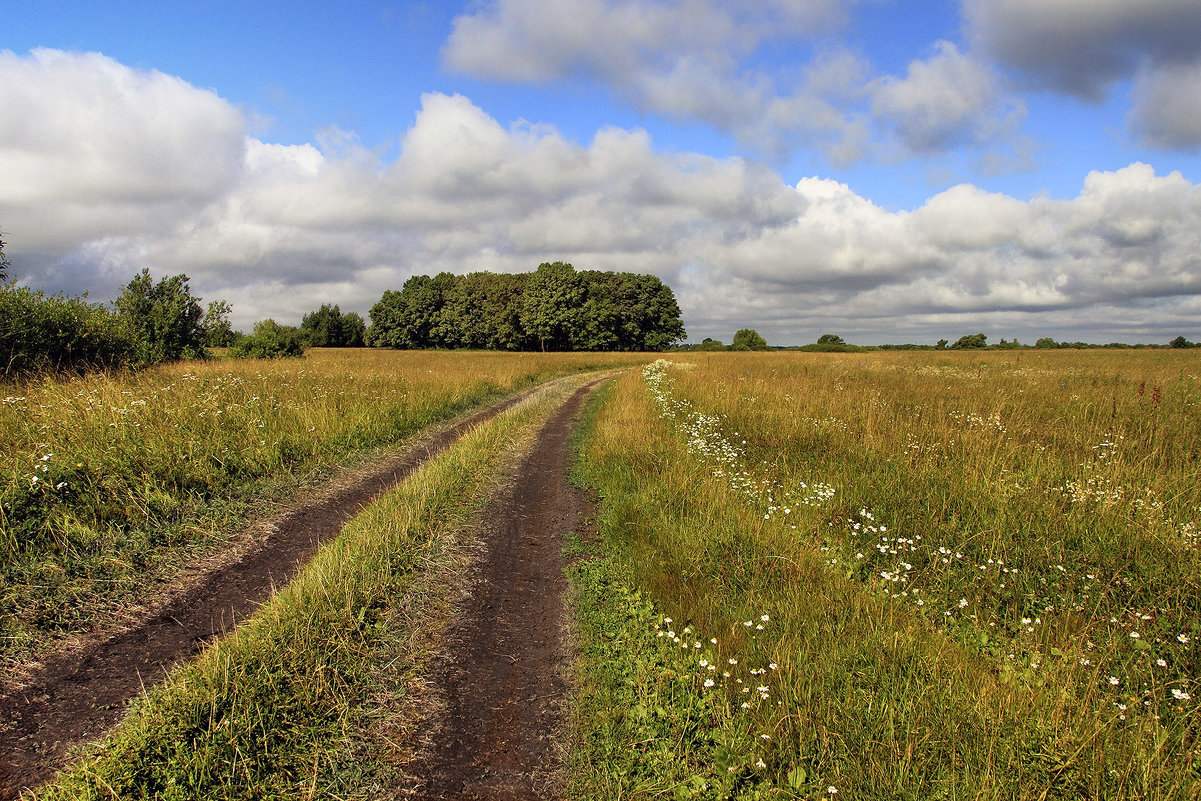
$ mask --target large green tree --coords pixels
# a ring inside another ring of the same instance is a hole
[[[364,345],[365,324],[360,316],[353,312],[342,314],[338,305],[322,304],[320,308],[305,315],[302,320],[300,329],[312,347],[360,347]]]
[[[399,292],[386,291],[380,301],[369,312],[372,322],[369,344],[377,346],[404,349],[415,349],[446,346],[440,327],[442,311],[447,293],[455,284],[455,275],[444,272],[432,278],[422,275],[410,277]]]
[[[571,350],[573,343],[572,337],[579,324],[579,310],[586,297],[586,288],[572,265],[561,262],[541,264],[527,282],[520,319],[523,329],[536,340],[542,351],[556,351]]]
[[[739,351],[756,350],[768,350],[769,347],[765,339],[754,329],[741,329],[735,333],[730,349]]]
[[[205,356],[204,342],[206,333],[202,322],[204,312],[198,299],[191,295],[188,277],[182,273],[155,282],[148,269],[143,269],[123,290],[116,303],[119,315],[138,340],[138,355],[143,362],[156,363]]]
[[[233,344],[236,338],[230,319],[232,308],[230,304],[223,300],[209,301],[203,320],[203,325],[205,333],[204,344],[209,347],[227,347]]]

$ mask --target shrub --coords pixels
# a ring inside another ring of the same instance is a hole
[[[255,324],[252,334],[237,341],[230,348],[230,355],[240,358],[263,358],[302,357],[306,348],[302,333],[296,327],[280,325],[270,318]]]
[[[137,359],[138,347],[137,337],[118,317],[100,305],[87,303],[85,299],[55,295],[47,297],[41,292],[22,287],[0,286],[0,377],[10,379],[46,372],[84,372],[88,370],[126,366]]]

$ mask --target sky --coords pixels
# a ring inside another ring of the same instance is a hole
[[[13,280],[30,287],[108,302],[144,267],[157,277],[186,273],[195,296],[230,302],[236,328],[269,317],[291,325],[325,302],[361,314],[414,274],[528,271],[547,261],[568,261],[578,268],[653,273],[674,288],[691,342],[754,327],[774,345],[806,344],[829,332],[856,344],[928,343],[983,331],[990,341],[1166,342],[1178,335],[1201,341],[1201,1],[1181,0],[476,0],[469,2],[85,2],[0,0],[0,224]]]

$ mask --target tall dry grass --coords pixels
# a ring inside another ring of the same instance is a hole
[[[135,373],[99,374],[0,387],[0,583],[0,665],[11,667],[66,637],[103,624],[122,609],[137,608],[181,563],[218,549],[235,527],[340,465],[401,442],[430,425],[553,376],[647,359],[637,355],[587,354],[521,354],[318,349],[301,360],[257,361],[222,360],[173,364]]]
[[[1193,798],[1201,788],[1197,638],[1201,636],[1201,564],[1196,533],[1201,504],[1195,465],[1201,448],[1200,366],[1193,353],[978,353],[974,354],[693,354],[621,382],[584,449],[587,476],[604,498],[600,519],[621,585],[652,600],[657,617],[641,633],[661,647],[629,659],[645,698],[670,698],[686,732],[653,765],[622,763],[617,740],[668,736],[615,722],[583,739],[609,745],[585,752],[586,787],[613,780],[631,797],[694,791],[703,797]],[[769,691],[745,693],[750,677],[725,668],[730,659],[767,671],[754,679]],[[690,695],[683,695],[666,676],[688,676]]]

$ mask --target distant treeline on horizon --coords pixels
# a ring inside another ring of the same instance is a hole
[[[569,263],[543,263],[532,273],[507,274],[478,272],[458,276],[445,271],[434,276],[418,275],[407,280],[400,291],[388,290],[372,308],[365,341],[371,346],[404,349],[425,348],[566,351],[662,351],[670,348],[686,336],[679,308],[672,289],[654,275],[577,270]]]
[[[1201,347],[1201,343],[1188,341],[1184,336],[1177,336],[1166,344],[1150,343],[1131,344],[1116,342],[1093,344],[1082,342],[1057,341],[1049,337],[1040,338],[1032,345],[1022,344],[1016,338],[1007,342],[1003,337],[998,343],[989,345],[985,334],[981,333],[962,336],[954,344],[943,338],[935,344],[902,344],[856,345],[845,342],[842,337],[834,334],[822,334],[815,343],[797,346],[769,346],[754,330],[743,330],[736,334],[732,344],[728,346],[718,340],[707,338],[701,342],[680,345],[677,349],[688,351],[761,350],[815,352],[833,352],[844,353],[889,350],[914,350],[925,351],[960,350],[1097,349],[1121,349],[1194,348]],[[748,347],[745,342],[759,342]]]

